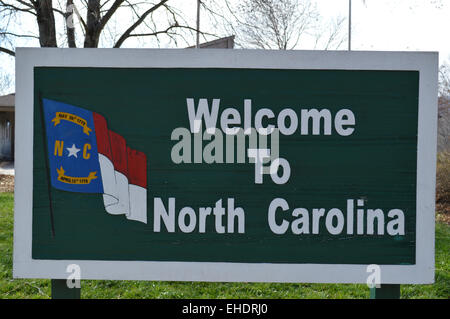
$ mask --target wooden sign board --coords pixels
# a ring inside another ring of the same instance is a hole
[[[368,265],[379,265],[382,283],[432,283],[434,279],[434,211],[438,56],[434,53],[280,51],[239,50],[38,49],[17,49],[15,237],[14,242],[14,278],[67,278],[67,265],[79,264],[82,279],[206,281],[366,283]]]

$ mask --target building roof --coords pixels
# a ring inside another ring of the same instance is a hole
[[[0,111],[14,111],[15,107],[15,93],[10,94],[1,96],[0,97]]]
[[[200,43],[199,46],[201,48],[223,48],[230,49],[234,48],[234,40],[235,36],[233,34],[232,36],[226,37],[203,43]],[[187,47],[190,48],[194,48],[197,46],[190,46],[192,47]]]

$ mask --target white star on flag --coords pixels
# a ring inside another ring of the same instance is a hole
[[[81,150],[77,148],[76,147],[74,143],[71,148],[66,148],[69,152],[68,157],[73,156],[75,156],[77,159],[77,153]]]

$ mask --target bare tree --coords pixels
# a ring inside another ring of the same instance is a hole
[[[4,95],[10,93],[10,92],[12,85],[12,78],[9,73],[4,72],[0,67],[0,95]]]
[[[450,98],[450,65],[446,63],[443,63],[439,68],[439,96],[441,97],[445,97]]]
[[[449,152],[450,150],[450,66],[445,63],[440,66],[439,71],[439,86],[438,109],[438,145],[437,143],[438,152],[446,151]]]
[[[174,0],[145,1],[133,0],[83,0],[79,1],[67,0],[0,0],[0,52],[14,56],[14,38],[23,37],[37,38],[41,47],[59,47],[64,46],[73,47],[82,46],[86,48],[98,48],[103,39],[103,46],[119,48],[130,38],[154,38],[158,44],[162,36],[167,41],[173,41],[177,46],[177,41],[183,40],[185,45],[191,45],[196,31],[195,26],[191,26],[180,11],[170,5]],[[13,32],[9,21],[18,15],[33,15],[38,25],[37,34],[20,34]],[[204,36],[208,33],[202,32]],[[114,28],[114,33],[110,28]]]
[[[314,40],[314,44],[313,49],[321,49],[325,50],[334,49],[339,49],[343,43],[347,40],[347,35],[343,34],[345,23],[347,19],[346,17],[339,16],[334,19],[325,23],[323,22],[314,29],[311,33],[311,35]]]
[[[213,22],[217,28],[221,23],[226,33],[236,34],[236,44],[240,47],[267,49],[279,49],[284,50],[297,48],[307,37],[310,43],[323,49],[336,48],[345,40],[342,35],[342,27],[345,19],[340,18],[328,24],[324,22],[313,2],[309,0],[244,0],[237,2],[226,0],[218,2],[213,0],[208,0],[208,3],[215,2],[215,4],[204,9],[214,8],[213,16],[217,18]],[[222,11],[217,9],[222,7]]]
[[[318,18],[318,14],[309,1],[300,3],[296,0],[247,0],[240,3],[238,7],[238,12],[242,17],[238,19],[241,22],[240,27],[244,40],[253,46],[264,49],[275,48],[284,50],[293,48],[298,44],[301,34],[311,28]]]

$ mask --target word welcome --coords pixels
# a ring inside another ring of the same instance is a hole
[[[354,131],[355,117],[352,111],[348,109],[341,109],[334,114],[334,121],[331,111],[327,109],[299,109],[300,119],[295,110],[291,108],[285,108],[276,116],[270,108],[261,108],[252,116],[252,99],[244,99],[244,113],[243,120],[239,111],[235,108],[225,108],[220,115],[220,126],[223,132],[233,135],[238,133],[240,128],[244,130],[244,134],[249,134],[252,127],[256,128],[259,134],[270,135],[277,126],[282,135],[292,135],[300,128],[300,135],[319,135],[322,133],[325,135],[331,135],[333,126],[336,133],[342,136],[350,136]],[[205,123],[206,129],[209,134],[213,134],[217,125],[220,103],[220,99],[213,99],[211,108],[206,98],[200,98],[196,109],[195,103],[193,98],[186,98],[191,133],[199,133],[203,121]]]

